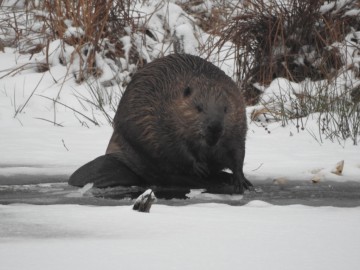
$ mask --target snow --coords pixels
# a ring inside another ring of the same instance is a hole
[[[0,255],[1,269],[11,270],[72,269],[138,269],[143,266],[149,269],[313,269],[357,269],[360,264],[360,208],[314,207],[299,205],[277,206],[256,200],[242,206],[230,206],[219,202],[238,202],[244,199],[242,195],[201,194],[200,190],[192,190],[188,197],[204,199],[210,203],[184,206],[168,206],[155,203],[148,214],[131,211],[131,206],[34,205],[26,204],[0,205]],[[49,176],[60,175],[64,180],[80,166],[104,153],[112,132],[107,116],[100,110],[90,104],[99,94],[105,104],[104,108],[111,118],[123,90],[122,85],[101,86],[108,82],[126,82],[135,68],[128,61],[132,42],[143,44],[140,34],[132,32],[129,26],[127,36],[121,37],[126,52],[119,68],[96,53],[96,63],[103,72],[96,81],[91,77],[87,83],[77,84],[75,76],[80,68],[80,57],[74,53],[74,48],[60,40],[50,42],[48,60],[43,51],[35,54],[19,54],[18,50],[6,47],[0,56],[0,185],[46,184]],[[318,137],[318,126],[315,115],[300,120],[307,123],[303,131],[290,124],[283,127],[281,122],[253,122],[250,117],[256,106],[247,108],[248,122],[247,149],[244,168],[245,175],[255,184],[259,181],[284,185],[288,182],[302,181],[311,184],[315,176],[323,183],[335,182],[346,185],[350,180],[360,184],[360,149],[349,140],[338,143]],[[173,1],[157,6],[149,3],[135,4],[135,10],[140,10],[139,23],[148,26],[154,38],[147,36],[145,46],[138,51],[148,62],[160,55],[173,52],[173,38],[177,37],[180,50],[200,55],[199,46],[205,46],[210,37],[194,24],[194,19]],[[293,83],[279,77],[267,87],[256,85],[264,91],[263,100],[271,103],[276,96],[285,93],[290,96],[301,93],[306,88],[309,94],[324,81]],[[223,56],[234,52],[231,44],[224,44],[226,50],[210,55],[209,60],[219,66],[231,77],[234,72],[234,61]],[[360,59],[353,56],[355,49],[346,45],[359,36],[359,31],[348,35],[345,40],[332,45],[340,50],[344,63],[359,65]],[[356,86],[360,83],[354,74],[345,71],[338,79],[337,85],[351,84]],[[347,1],[325,2],[320,12],[324,13],[341,8]],[[91,184],[68,195],[81,198],[92,189]],[[67,36],[82,35],[82,29],[73,27],[68,23]],[[345,164],[342,175],[333,174],[332,170],[341,159]],[[213,2],[204,0],[204,4],[192,7],[209,12]],[[49,71],[39,72],[39,63],[49,63]],[[20,8],[22,1],[4,1],[8,5],[17,3]],[[356,10],[350,10],[343,16],[355,16]]]
[[[350,143],[343,146],[327,141],[321,144],[317,143],[315,139],[311,136],[311,132],[317,132],[317,124],[308,122],[306,130],[298,132],[294,126],[281,127],[281,123],[272,123],[267,126],[270,134],[260,126],[250,125],[249,133],[247,139],[247,152],[245,160],[245,173],[251,179],[265,179],[270,180],[284,177],[289,180],[299,180],[308,181],[319,171],[324,172],[326,180],[343,182],[348,181],[359,181],[360,171],[359,149]],[[342,176],[332,174],[331,171],[336,163],[345,159],[345,168]]]
[[[336,2],[331,2],[325,1],[324,5],[321,6],[320,11],[322,14],[326,13],[335,8],[336,4]]]
[[[67,38],[73,37],[75,38],[79,38],[83,37],[85,33],[84,32],[82,28],[78,27],[68,27],[64,34],[64,37]]]
[[[242,207],[233,207],[216,204],[202,204],[183,207],[174,207],[154,204],[149,214],[135,212],[129,207],[96,207],[69,205],[37,206],[31,205],[22,205],[0,206],[0,256],[2,269],[12,270],[25,269],[100,269],[138,269],[144,267],[148,269],[315,269],[357,269],[360,262],[358,251],[360,247],[360,207],[343,209],[328,207],[316,208],[297,205],[291,206],[275,206],[258,201],[254,201]]]
[[[350,10],[344,13],[344,17],[347,16],[351,17],[355,17],[360,15],[360,10],[357,10],[354,9]]]

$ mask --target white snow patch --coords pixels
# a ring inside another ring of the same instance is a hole
[[[83,37],[85,33],[81,27],[68,27],[65,32],[64,35],[65,38],[71,38],[69,37],[79,38]]]
[[[217,204],[204,204],[181,207],[172,207],[160,205],[153,205],[150,215],[133,211],[130,206],[114,207],[95,207],[71,205],[38,206],[30,205],[20,205],[0,206],[0,257],[2,269],[10,270],[25,269],[30,270],[55,269],[137,269],[145,263],[146,269],[282,269],[315,269],[319,270],[338,269],[357,269],[360,262],[358,251],[360,247],[360,208],[341,208],[325,207],[317,208],[302,206],[275,206],[258,201],[254,201],[242,207],[233,207]]]

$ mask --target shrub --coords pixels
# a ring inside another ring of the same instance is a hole
[[[262,107],[258,108],[253,115],[257,117],[264,114],[273,119],[282,121],[283,125],[292,122],[299,128],[305,129],[303,124],[299,124],[299,120],[317,112],[320,138],[324,137],[332,139],[345,139],[350,137],[355,145],[357,144],[360,122],[359,124],[360,107],[358,98],[360,60],[355,56],[360,54],[360,4],[356,0],[340,1],[287,0],[280,1],[270,0],[250,0],[245,2],[243,10],[228,23],[220,40],[216,45],[219,49],[228,41],[233,42],[237,68],[237,79],[244,90],[248,104],[262,103]],[[267,88],[277,78],[283,78],[287,83],[269,87],[270,91],[265,91],[266,96],[262,95],[262,90]]]
[[[97,77],[102,75],[103,70],[99,68],[100,64],[97,55],[99,54],[104,58],[110,59],[116,62],[120,57],[124,57],[125,52],[124,47],[124,42],[120,39],[127,34],[125,31],[135,25],[131,15],[130,0],[106,0],[74,1],[46,0],[41,3],[42,9],[46,11],[42,17],[38,12],[38,16],[43,20],[45,28],[50,29],[50,37],[52,40],[59,39],[68,45],[73,46],[78,57],[78,71],[76,75],[77,82],[82,82],[90,75]],[[139,59],[138,55],[132,55],[129,61],[137,62]],[[119,70],[113,70],[115,73]]]
[[[323,5],[324,1],[302,0],[285,0],[281,1],[249,0],[243,10],[229,22],[223,34],[220,42],[216,45],[220,48],[225,42],[230,41],[234,42],[237,62],[237,79],[252,84],[258,82],[266,86],[274,79],[280,77],[286,78],[291,81],[299,82],[307,78],[314,80],[325,79],[331,79],[338,70],[344,65],[341,54],[338,49],[331,46],[336,42],[341,42],[350,31],[355,27],[359,30],[360,22],[359,16],[349,16],[352,14],[346,12],[360,6],[356,1],[352,0],[332,12]]]

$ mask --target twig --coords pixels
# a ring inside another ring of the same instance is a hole
[[[255,171],[261,168],[263,164],[262,162],[256,169],[255,169],[251,171]]]
[[[18,110],[16,112],[14,116],[15,117],[20,113],[23,111],[23,110],[27,105],[29,101],[34,94],[36,90],[40,84],[44,77],[45,73],[44,73],[39,81],[32,92],[31,93],[30,95],[23,106]]]
[[[94,125],[99,126],[99,124],[95,121],[87,116],[71,107],[70,107],[63,103],[57,100],[41,95],[36,95],[44,98],[45,98],[61,105],[69,109],[78,114],[79,114],[94,124]]]
[[[53,121],[43,118],[38,117],[34,117],[34,119],[42,120],[48,122],[49,122],[57,126],[63,127],[64,126]]]
[[[63,145],[68,152],[69,150],[66,146],[63,138],[62,141]]]

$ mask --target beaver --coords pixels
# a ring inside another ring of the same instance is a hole
[[[225,183],[234,186],[230,193],[242,193],[253,185],[244,177],[243,170],[247,125],[244,99],[240,90],[231,78],[213,64],[197,56],[185,54],[172,54],[149,63],[135,73],[123,94],[113,120],[114,130],[104,155],[78,169],[69,179],[69,184],[79,186],[93,182],[96,187],[123,186],[175,186],[204,188]],[[223,169],[230,169],[233,174],[225,173]]]

